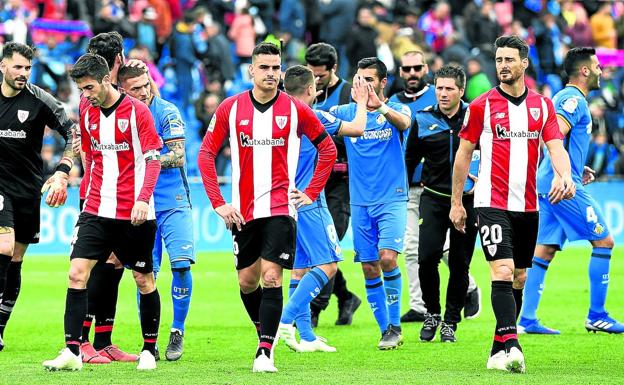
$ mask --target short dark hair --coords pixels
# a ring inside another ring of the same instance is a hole
[[[285,73],[284,78],[284,88],[287,93],[293,95],[301,95],[314,81],[314,75],[312,71],[308,68],[302,65],[296,65],[288,68]]]
[[[461,66],[453,64],[446,64],[441,67],[434,75],[434,86],[436,83],[438,78],[450,78],[454,79],[456,84],[458,88],[463,89],[465,88],[466,80],[466,76],[465,72]]]
[[[519,55],[522,60],[528,58],[529,47],[527,43],[517,35],[505,35],[497,38],[494,44],[495,48],[496,49],[505,47],[517,49],[519,51]]]
[[[123,53],[123,38],[118,32],[115,31],[111,32],[107,32],[99,34],[90,39],[86,52],[99,55],[105,59],[109,68],[113,68],[115,62],[115,58]]]
[[[326,43],[318,43],[310,45],[306,52],[305,57],[305,62],[312,66],[320,66],[324,65],[328,70],[333,68],[337,62],[337,53],[336,49],[332,46]]]
[[[134,66],[127,66],[123,65],[119,70],[117,76],[117,80],[120,84],[125,81],[132,78],[138,77],[148,72],[146,68],[142,67]]]
[[[375,68],[375,69],[380,80],[387,77],[387,68],[385,64],[379,58],[375,57],[367,57],[369,58],[364,58],[359,61],[357,65],[358,69],[362,69]]]
[[[75,81],[82,78],[89,77],[94,79],[101,83],[103,78],[110,73],[106,60],[102,56],[92,53],[88,53],[81,56],[69,72],[70,77]]]
[[[281,52],[279,47],[276,45],[272,43],[268,42],[263,42],[257,45],[256,45],[252,52],[252,59],[254,59],[259,55],[276,55],[281,56]]]
[[[578,75],[579,70],[581,66],[586,65],[590,62],[592,56],[596,55],[596,50],[591,47],[577,47],[569,50],[565,57],[564,64],[564,69],[568,77],[573,77]]]
[[[16,53],[26,58],[27,60],[32,61],[34,57],[35,53],[35,49],[27,45],[15,42],[10,42],[5,44],[2,51],[2,59],[8,58],[12,58],[15,53]]]

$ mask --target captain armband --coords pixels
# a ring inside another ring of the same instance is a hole
[[[150,150],[143,154],[143,155],[146,162],[151,161],[158,161],[160,158],[160,152],[157,150]]]

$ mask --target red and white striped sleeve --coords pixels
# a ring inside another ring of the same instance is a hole
[[[470,104],[466,112],[462,126],[459,135],[460,138],[467,140],[474,144],[478,142],[483,130],[484,116],[484,106],[485,97],[479,97]]]

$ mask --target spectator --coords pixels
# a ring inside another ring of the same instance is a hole
[[[211,120],[218,106],[221,102],[219,95],[208,92],[204,92],[197,100],[195,104],[195,111],[196,117],[199,121],[201,125],[198,133],[200,138],[204,137]]]
[[[347,57],[346,50],[347,44],[350,40],[350,36],[356,13],[357,2],[350,0],[322,0],[319,5],[324,22],[324,26],[320,33],[320,40],[334,46],[338,54],[338,76],[342,78],[347,77],[351,65],[355,65],[357,61],[351,63]]]
[[[185,11],[184,15],[182,20],[176,23],[171,39],[171,55],[175,62],[175,69],[178,85],[178,95],[181,102],[180,110],[186,122],[188,120],[188,110],[191,104],[193,88],[192,70],[196,63],[197,58],[192,36],[196,22],[196,14],[192,11]]]
[[[231,82],[235,78],[234,67],[231,55],[223,53],[229,52],[230,41],[221,33],[221,25],[216,22],[212,22],[204,26],[208,45],[208,49],[204,55],[203,62],[207,77],[210,79],[215,79],[227,82]]]
[[[454,31],[450,16],[450,7],[448,3],[444,1],[439,1],[434,7],[434,8],[428,11],[420,18],[419,23],[420,29],[425,33],[425,41],[435,53],[441,53],[446,47],[446,37],[453,33]]]
[[[2,25],[1,31],[5,41],[13,41],[24,44],[31,44],[31,38],[28,26],[37,16],[37,12],[26,6],[22,0],[8,0],[0,12],[0,22]]]
[[[357,16],[357,23],[353,28],[350,39],[347,44],[347,57],[350,63],[357,63],[361,58],[370,57],[377,57],[377,44],[378,32],[375,27],[376,20],[371,8],[363,7],[359,9]]]
[[[228,37],[233,40],[236,46],[236,53],[241,63],[251,63],[251,55],[256,43],[256,33],[254,27],[254,22],[253,18],[250,14],[248,8],[241,8],[236,14],[228,33]]]
[[[485,92],[492,88],[492,84],[489,80],[486,74],[482,71],[481,62],[477,57],[470,57],[466,63],[467,73],[467,78],[468,78],[466,87],[465,98],[469,103]]]
[[[467,39],[473,47],[480,47],[486,45],[491,45],[501,33],[501,28],[496,19],[496,14],[491,0],[474,0],[464,8],[464,27]],[[477,3],[481,3],[480,7]]]
[[[134,37],[136,33],[136,30],[134,26],[127,17],[128,14],[126,6],[124,2],[120,0],[100,0],[99,2],[95,2],[95,16],[92,29],[94,34],[105,32],[117,31],[124,37]]]
[[[600,7],[596,13],[590,18],[590,25],[594,42],[597,47],[614,49],[617,48],[617,34],[613,17],[611,15],[611,2],[605,2]]]
[[[153,7],[149,6],[142,9],[142,17],[137,23],[137,44],[146,47],[150,51],[152,55],[157,55],[159,51],[157,45],[158,40],[154,23],[158,17],[156,10]]]
[[[157,52],[154,53],[155,60],[159,60],[162,48],[166,43],[171,34],[172,36],[174,23],[171,12],[171,9],[167,0],[148,0],[150,6],[153,7],[157,15],[157,19],[154,22],[157,38]]]
[[[567,28],[565,30],[566,35],[570,36],[572,47],[584,47],[593,45],[592,31],[589,22],[587,12],[581,4],[570,1],[566,1],[563,5],[562,15],[567,24]]]

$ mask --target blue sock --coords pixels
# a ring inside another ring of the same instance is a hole
[[[602,314],[606,313],[605,305],[609,280],[610,261],[612,249],[595,247],[592,251],[589,267],[590,293],[590,314]]]
[[[388,308],[389,322],[391,325],[400,326],[400,312],[402,288],[402,284],[401,275],[399,267],[396,268],[388,272],[383,272],[385,292],[386,294],[386,300]]]
[[[382,334],[387,330],[389,323],[388,307],[386,301],[386,293],[384,288],[384,284],[380,276],[373,279],[366,279],[365,282],[367,297],[367,299],[380,329]]]
[[[524,297],[521,316],[525,319],[534,320],[536,319],[536,312],[543,292],[545,276],[550,262],[535,256],[533,258],[532,267],[527,270],[527,277],[524,292]]]
[[[301,312],[295,317],[295,322],[301,339],[310,342],[316,340],[316,336],[313,331],[311,321],[310,309],[309,305]],[[289,298],[291,297],[298,286],[300,280],[295,279],[291,279],[289,289]]]
[[[189,310],[192,291],[192,277],[190,269],[189,267],[184,269],[172,269],[172,277],[173,275],[171,291],[173,306],[173,320],[172,327],[181,331],[184,332],[185,321]]]
[[[299,313],[307,309],[307,305],[319,294],[321,290],[329,280],[326,274],[319,268],[316,267],[307,273],[300,281],[297,288],[294,291],[282,313],[281,323],[292,324]]]

